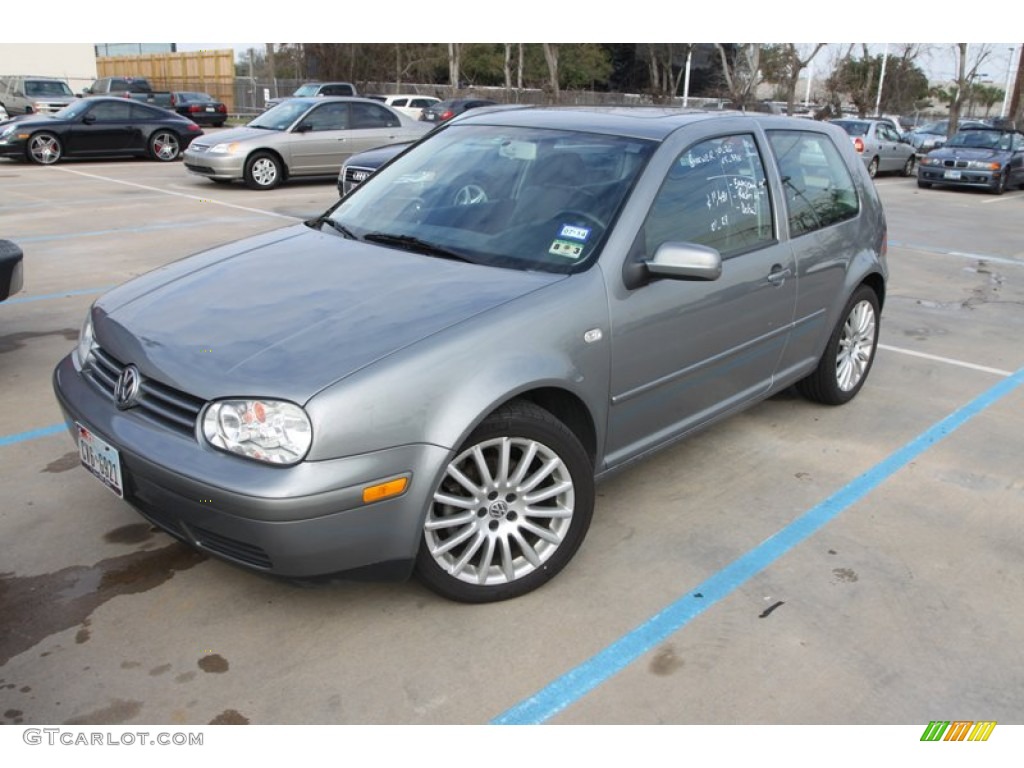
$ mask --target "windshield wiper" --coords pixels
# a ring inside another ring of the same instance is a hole
[[[348,239],[357,240],[359,238],[343,225],[327,216],[323,216],[318,219],[313,220],[306,223],[312,227],[320,227],[326,224]]]
[[[456,252],[412,236],[392,234],[380,232],[374,232],[364,235],[364,240],[385,245],[390,245],[421,254],[471,263],[476,263],[471,259]]]

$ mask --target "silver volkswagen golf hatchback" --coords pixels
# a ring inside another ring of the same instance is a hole
[[[89,310],[77,346],[54,370],[54,388],[85,468],[152,523],[195,547],[250,569],[297,578],[337,573],[357,578],[418,578],[454,601],[483,602],[516,597],[543,585],[569,563],[586,535],[595,505],[595,482],[614,470],[792,385],[816,402],[842,405],[860,392],[874,361],[887,274],[885,217],[871,181],[845,133],[837,126],[775,116],[632,109],[532,108],[482,113],[441,128],[395,158],[319,218],[179,260],[106,293]]]

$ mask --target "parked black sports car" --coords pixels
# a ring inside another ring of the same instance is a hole
[[[211,125],[215,127],[223,126],[227,118],[227,106],[222,102],[218,101],[208,94],[201,92],[174,92],[175,110],[178,114],[185,116],[200,125]]]
[[[123,98],[97,97],[78,100],[53,115],[41,115],[0,124],[0,157],[24,158],[37,163],[46,165],[55,163],[64,157],[91,157],[132,155],[150,157],[159,161],[171,161],[180,157],[182,151],[203,131],[195,122],[170,111],[137,103]]]

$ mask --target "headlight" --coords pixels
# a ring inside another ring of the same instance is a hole
[[[216,448],[262,462],[285,465],[296,464],[304,458],[310,448],[312,437],[311,424],[304,410],[293,403],[270,400],[226,400],[212,403],[207,407],[202,420],[203,433],[208,442]]]
[[[967,168],[974,169],[996,171],[1000,170],[1001,164],[997,162],[969,161],[967,164]]]
[[[238,148],[238,142],[231,142],[229,143],[222,143],[212,146],[209,151],[210,153],[233,154]]]
[[[82,326],[75,352],[75,361],[79,370],[86,365],[95,345],[92,319],[92,306],[88,311],[87,316]]]
[[[13,124],[3,129],[0,133],[0,138],[7,138],[15,132],[17,128],[17,124]]]

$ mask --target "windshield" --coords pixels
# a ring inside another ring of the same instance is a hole
[[[58,81],[25,81],[25,95],[31,97],[43,97],[47,96],[60,97],[73,97],[74,94],[66,83]]]
[[[959,147],[993,149],[1009,149],[1010,142],[1008,134],[1003,134],[997,131],[967,130],[956,134],[946,143],[946,147]]]
[[[493,266],[564,273],[578,271],[593,262],[614,219],[656,145],[641,139],[541,129],[456,125],[433,136],[369,178],[331,212],[330,218],[358,238],[435,255],[443,251],[446,255]]]
[[[305,102],[286,101],[268,110],[257,117],[248,124],[249,127],[269,129],[282,131],[288,128],[303,114],[309,109],[309,104]]]

